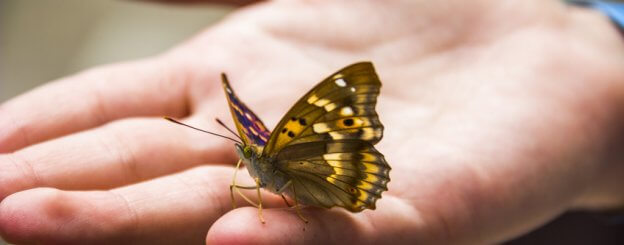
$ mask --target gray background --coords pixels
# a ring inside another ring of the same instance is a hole
[[[0,0],[0,103],[43,83],[59,78],[96,65],[144,57],[159,53],[190,37],[221,18],[232,9],[228,7],[217,5],[180,5],[153,3],[140,1],[104,0]]]

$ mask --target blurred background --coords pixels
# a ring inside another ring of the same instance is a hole
[[[0,103],[9,99],[41,84],[96,65],[145,57],[163,52],[224,17],[233,8],[219,5],[177,5],[121,0],[38,0],[34,1],[18,0],[0,0]],[[615,223],[607,217],[594,214],[577,212],[566,214],[530,234],[509,242],[506,244],[624,244],[624,222]]]
[[[0,0],[0,103],[10,98],[48,81],[68,75],[92,66],[154,55],[166,50],[219,20],[233,9],[222,5],[192,4],[164,4],[139,1],[117,0],[38,0],[34,1],[12,0]]]

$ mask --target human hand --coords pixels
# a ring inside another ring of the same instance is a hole
[[[623,185],[621,155],[615,148],[621,138],[622,58],[623,44],[606,19],[589,11],[566,8],[560,2],[528,1],[510,3],[499,1],[311,2],[277,1],[244,8],[190,41],[156,58],[98,68],[48,84],[3,104],[0,113],[0,189],[0,233],[14,243],[185,243],[196,242],[314,243],[333,242],[374,243],[395,241],[401,243],[494,243],[527,231],[570,208],[610,208],[624,203],[624,195],[616,188]],[[311,223],[305,224],[274,195],[264,195],[266,225],[259,222],[255,208],[248,207],[231,210],[229,186],[235,160],[230,142],[170,124],[156,116],[167,115],[185,118],[185,122],[223,133],[212,121],[213,117],[230,118],[218,75],[226,71],[239,95],[269,125],[274,125],[292,103],[318,81],[343,66],[361,60],[373,61],[384,85],[377,108],[386,129],[384,138],[377,147],[392,167],[389,189],[377,203],[377,210],[353,214],[341,209],[323,210],[308,208],[302,211]]]

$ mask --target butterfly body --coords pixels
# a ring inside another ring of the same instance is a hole
[[[236,150],[240,158],[247,168],[251,177],[255,179],[258,186],[277,194],[285,194],[300,204],[328,208],[339,206],[353,212],[359,212],[365,209],[375,209],[375,203],[387,189],[390,168],[383,155],[373,147],[383,136],[383,127],[375,110],[376,99],[379,93],[381,84],[370,62],[362,62],[345,67],[322,81],[299,100],[286,114],[272,132],[267,129],[259,118],[235,95],[226,77],[222,75],[223,85],[233,118],[243,144],[236,144]]]
[[[263,188],[277,194],[282,194],[284,188],[290,180],[287,175],[277,169],[276,165],[272,159],[264,158],[256,154],[257,151],[252,149],[253,146],[245,146],[238,144],[235,145],[237,153],[242,161],[245,165],[251,177],[258,180],[259,187]]]

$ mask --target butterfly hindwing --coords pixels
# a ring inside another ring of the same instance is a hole
[[[270,133],[259,118],[236,96],[229,84],[227,77],[222,73],[222,84],[225,91],[230,110],[232,114],[236,127],[240,136],[246,145],[264,146],[270,137]]]
[[[276,155],[277,168],[283,170],[292,177],[297,198],[300,202],[315,206],[325,207],[340,206],[355,212],[361,211],[366,208],[375,209],[375,201],[381,197],[381,193],[387,189],[390,167],[386,162],[383,155],[376,150],[373,145],[366,141],[349,139],[345,140],[318,142],[312,142],[297,144],[286,147]]]

